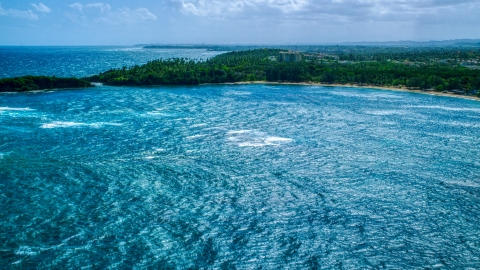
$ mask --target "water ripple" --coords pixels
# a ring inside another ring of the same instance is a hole
[[[350,88],[252,85],[140,88],[121,88],[100,86],[96,89],[10,95],[0,100],[0,257],[5,268],[159,268],[250,269],[389,268],[393,269],[440,268],[476,269],[480,264],[480,175],[478,117],[479,103],[468,100]]]

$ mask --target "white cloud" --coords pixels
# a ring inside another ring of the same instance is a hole
[[[102,12],[107,12],[111,11],[111,6],[107,4],[101,3],[91,3],[93,4],[89,4],[85,5],[85,8],[97,8]]]
[[[78,3],[75,3],[68,6],[70,7],[79,11],[79,12],[83,12],[83,5],[77,2]]]
[[[81,13],[82,17],[76,15],[70,14],[66,15],[71,19],[76,22],[81,22],[85,24],[89,22],[103,22],[114,25],[129,24],[139,23],[147,21],[154,21],[158,18],[153,14],[146,8],[140,8],[132,10],[128,8],[121,8],[116,10],[112,10],[111,5],[98,2],[96,3],[90,3],[85,5],[78,3],[76,3],[69,5],[71,8],[77,10]]]
[[[262,18],[270,16],[295,18],[301,20],[316,20],[321,19],[330,20],[332,16],[339,20],[345,21],[366,20],[409,20],[417,16],[433,14],[448,14],[448,10],[455,10],[459,9],[470,10],[473,6],[480,7],[480,0],[230,0],[226,1],[216,0],[170,0],[171,3],[182,11],[182,13],[205,17],[227,17],[242,16]]]
[[[0,15],[5,16],[15,17],[24,19],[35,20],[39,19],[38,15],[37,15],[30,10],[24,10],[10,9],[4,10],[0,3]]]
[[[227,16],[249,11],[258,12],[271,12],[267,10],[276,10],[286,14],[292,12],[304,10],[309,4],[311,0],[233,0],[229,1],[209,0],[183,0],[181,3],[181,10],[186,14],[193,14],[199,16]],[[180,0],[171,0],[175,2]]]
[[[144,8],[140,8],[133,10],[128,9],[130,8],[123,8],[116,11],[109,13],[107,17],[103,17],[104,20],[114,24],[125,23],[136,23],[148,21],[153,21],[158,20],[156,16],[148,11],[148,9]]]
[[[47,13],[51,12],[51,9],[47,6],[42,3],[37,4],[39,5],[35,4],[30,4],[36,9],[38,10],[36,11]]]

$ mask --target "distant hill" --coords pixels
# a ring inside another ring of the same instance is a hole
[[[284,44],[280,45],[276,44],[254,44],[246,45],[224,44],[138,44],[134,46],[140,46],[147,49],[204,49],[212,51],[234,51],[251,50],[263,48],[276,48],[284,50],[309,51],[323,51],[318,49],[319,48],[325,49],[326,47],[341,46],[358,46],[381,47],[459,47],[480,47],[480,39],[454,39],[456,40],[430,41],[424,41],[420,42],[416,41],[397,41],[375,42],[370,42],[366,41],[360,42],[326,43],[320,44]]]
[[[420,42],[416,41],[398,41],[376,42],[351,42],[339,43],[339,45],[356,46],[399,46],[422,47],[441,47],[454,46],[452,47],[461,46],[480,47],[480,39],[457,39],[453,40],[448,40],[436,41],[436,40]]]

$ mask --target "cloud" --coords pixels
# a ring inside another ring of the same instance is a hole
[[[408,20],[419,16],[433,14],[440,14],[448,15],[448,11],[462,9],[466,10],[480,6],[480,0],[231,0],[227,1],[213,0],[170,0],[171,6],[176,6],[183,14],[207,17],[232,17],[239,16],[258,17],[273,16],[277,18],[289,18],[303,20],[315,20],[322,19],[329,20],[333,18],[337,21],[376,20],[382,21],[387,20]]]
[[[139,22],[148,21],[152,20],[153,21],[157,20],[157,16],[153,15],[148,9],[144,8],[140,8],[133,10],[131,10],[127,8],[122,8],[124,9],[120,9],[115,13],[114,17],[125,20],[133,22]]]
[[[38,15],[37,15],[30,10],[24,10],[10,9],[4,10],[0,3],[0,15],[3,16],[7,16],[19,18],[32,20],[36,20],[39,19]]]
[[[107,12],[111,11],[111,6],[107,4],[101,3],[91,3],[93,4],[89,4],[85,5],[85,8],[97,8],[102,12]]]
[[[78,3],[76,3],[69,5],[69,7],[77,10],[80,12],[83,12],[83,5],[77,2]]]
[[[191,14],[199,16],[226,16],[233,15],[245,12],[264,12],[269,13],[265,10],[275,10],[284,13],[289,13],[304,10],[309,4],[311,0],[232,0],[228,1],[210,0],[184,0],[180,2],[180,0],[171,0],[172,2],[176,2],[180,4],[180,7],[183,13],[187,14]]]
[[[38,10],[36,11],[47,13],[51,12],[51,9],[42,3],[37,4],[39,5],[35,4],[30,4],[36,9]]]
[[[69,14],[68,17],[76,22],[81,22],[85,24],[89,22],[103,22],[114,25],[129,24],[139,23],[149,21],[154,21],[158,18],[153,14],[146,8],[140,8],[132,10],[128,8],[121,8],[116,10],[112,10],[111,6],[108,4],[101,3],[91,3],[84,5],[79,3],[75,3],[68,6],[71,8],[77,10],[81,13],[82,17],[75,15]]]
[[[334,17],[337,20],[342,20],[346,22],[365,21],[377,21],[382,22],[386,21],[409,22],[415,22],[424,17],[435,16],[443,16],[445,20],[451,19],[451,14],[459,10],[463,10],[466,14],[473,7],[480,7],[480,0],[414,0],[410,1],[404,0],[334,0],[330,1],[324,0],[320,0],[311,3],[308,8],[308,13],[302,15],[306,18],[314,19]]]
[[[140,8],[133,10],[128,9],[130,8],[123,8],[116,11],[109,13],[107,17],[103,17],[104,20],[114,24],[125,23],[136,23],[148,21],[153,21],[158,20],[156,16],[148,11],[148,9],[144,8]]]

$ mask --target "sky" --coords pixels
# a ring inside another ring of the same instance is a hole
[[[461,39],[480,39],[480,0],[222,0],[137,0],[133,1],[119,0],[43,0],[39,2],[27,0],[0,0],[0,45],[123,45],[146,44],[320,44],[327,43],[389,41],[409,40],[418,41]]]

